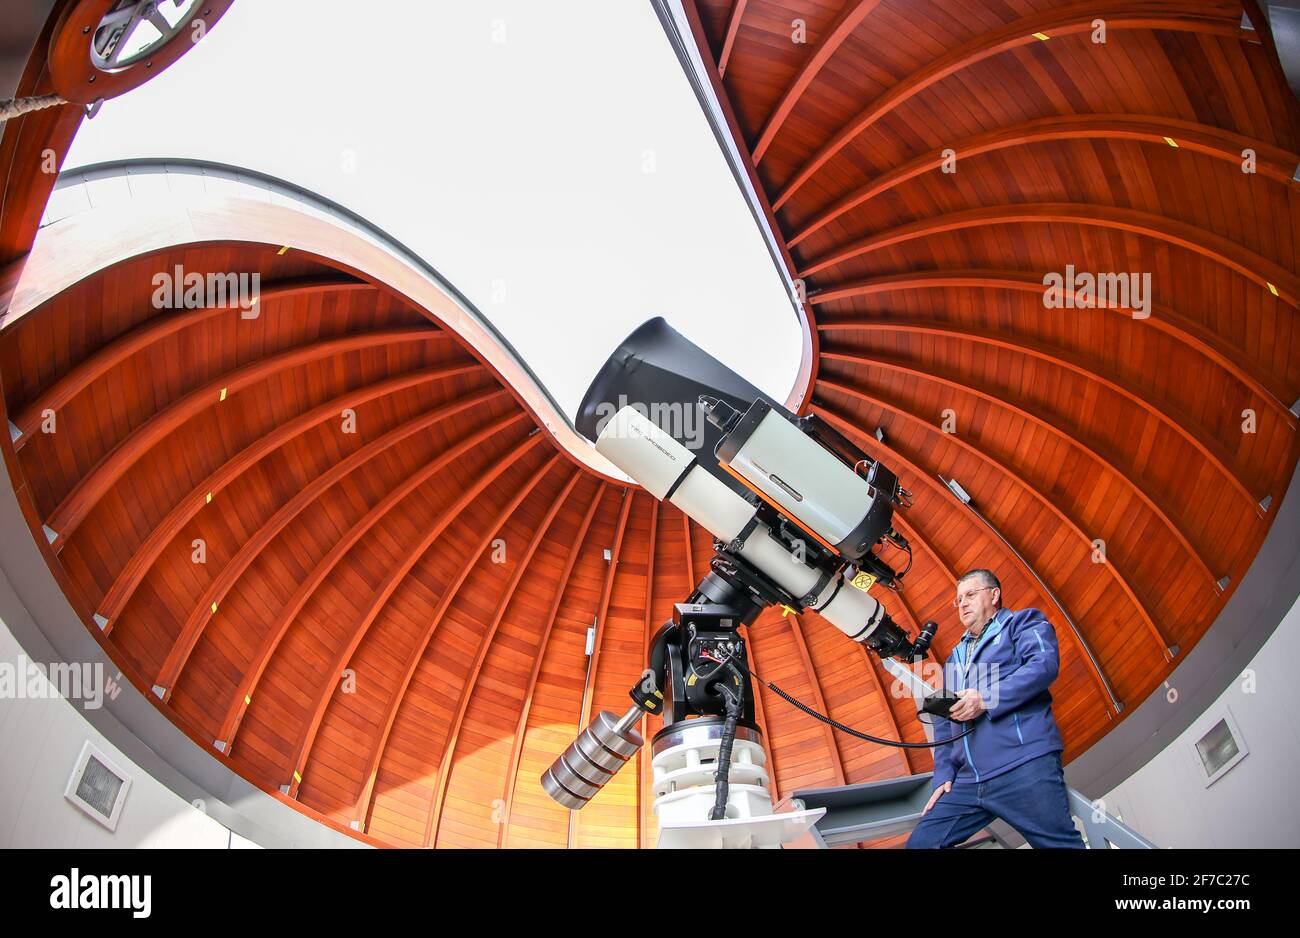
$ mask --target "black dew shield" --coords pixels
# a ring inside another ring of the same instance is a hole
[[[793,416],[781,405],[671,327],[661,316],[644,322],[621,343],[599,371],[581,401],[575,429],[594,443],[607,421],[624,406],[632,406],[693,453],[700,465],[738,494],[746,495],[749,491],[718,465],[714,452],[723,433],[707,419],[697,400],[702,395],[721,399],[743,413],[758,398],[787,416]]]

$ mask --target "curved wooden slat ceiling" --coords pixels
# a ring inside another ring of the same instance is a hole
[[[917,502],[899,521],[917,550],[904,592],[884,599],[907,629],[938,619],[940,660],[959,633],[948,606],[958,574],[975,565],[998,570],[1011,606],[1040,606],[1056,623],[1064,657],[1054,697],[1070,760],[1156,689],[1210,625],[1255,556],[1295,467],[1300,363],[1297,315],[1297,105],[1233,3],[985,4],[972,0],[702,0],[688,10],[735,132],[811,300],[820,351],[810,407],[897,470]],[[644,665],[649,635],[707,569],[711,537],[671,507],[592,473],[557,446],[490,367],[423,309],[324,257],[252,243],[209,242],[150,252],[87,276],[0,332],[4,406],[21,435],[2,446],[33,529],[70,598],[131,681],[214,758],[322,821],[378,844],[410,846],[648,846],[656,839],[644,752],[583,812],[571,815],[545,798],[536,779],[597,709],[621,710]],[[873,658],[816,616],[765,613],[750,630],[755,670],[841,721],[890,738],[924,739],[912,705]],[[928,752],[881,748],[833,733],[763,690],[756,707],[769,744],[773,795],[929,770]],[[260,271],[263,289],[256,320],[229,309],[172,313],[151,307],[152,274],[181,263],[188,272]],[[1045,309],[1043,275],[1071,265],[1084,272],[1151,272],[1151,317],[1113,309]],[[958,478],[1007,543],[955,499],[939,478]],[[1245,148],[1257,151],[1258,173],[1239,171]],[[1096,17],[1107,19],[1106,44],[1091,42]],[[956,151],[957,173],[942,173],[944,149]],[[792,21],[803,20],[807,42],[791,42]],[[1243,410],[1255,411],[1256,432],[1242,433]]]
[[[1300,334],[1296,330],[1300,109],[1264,45],[1242,25],[1242,4],[1201,2],[1110,3],[786,2],[699,0],[687,6],[698,41],[718,68],[714,84],[815,313],[821,348],[811,407],[896,468],[919,496],[906,521],[927,546],[900,602],[904,620],[942,615],[954,570],[979,564],[1004,573],[1011,604],[1069,613],[1125,708],[1144,700],[1209,626],[1254,556],[1295,467]],[[1149,272],[1149,319],[1125,309],[1048,309],[1044,274]],[[1074,642],[1055,692],[1066,729],[1069,758],[1077,737],[1096,739],[1118,718]],[[1029,570],[946,490],[939,477],[956,479],[1056,596],[1046,596]],[[1105,542],[1105,565],[1092,563],[1097,540]]]

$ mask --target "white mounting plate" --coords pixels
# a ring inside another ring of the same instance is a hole
[[[778,847],[799,838],[825,814],[826,807],[757,817],[718,820],[684,821],[661,825],[657,847],[661,849],[700,849]]]

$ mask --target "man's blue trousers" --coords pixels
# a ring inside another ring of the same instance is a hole
[[[1084,848],[1084,842],[1072,822],[1060,751],[1044,754],[982,783],[966,780],[954,781],[952,790],[942,795],[928,814],[919,821],[907,843],[907,848],[934,848],[955,846],[985,827],[996,817],[1014,827],[1033,848]]]

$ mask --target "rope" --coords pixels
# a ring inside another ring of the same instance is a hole
[[[69,103],[57,94],[48,94],[39,96],[19,98],[0,102],[0,124],[29,112]]]

